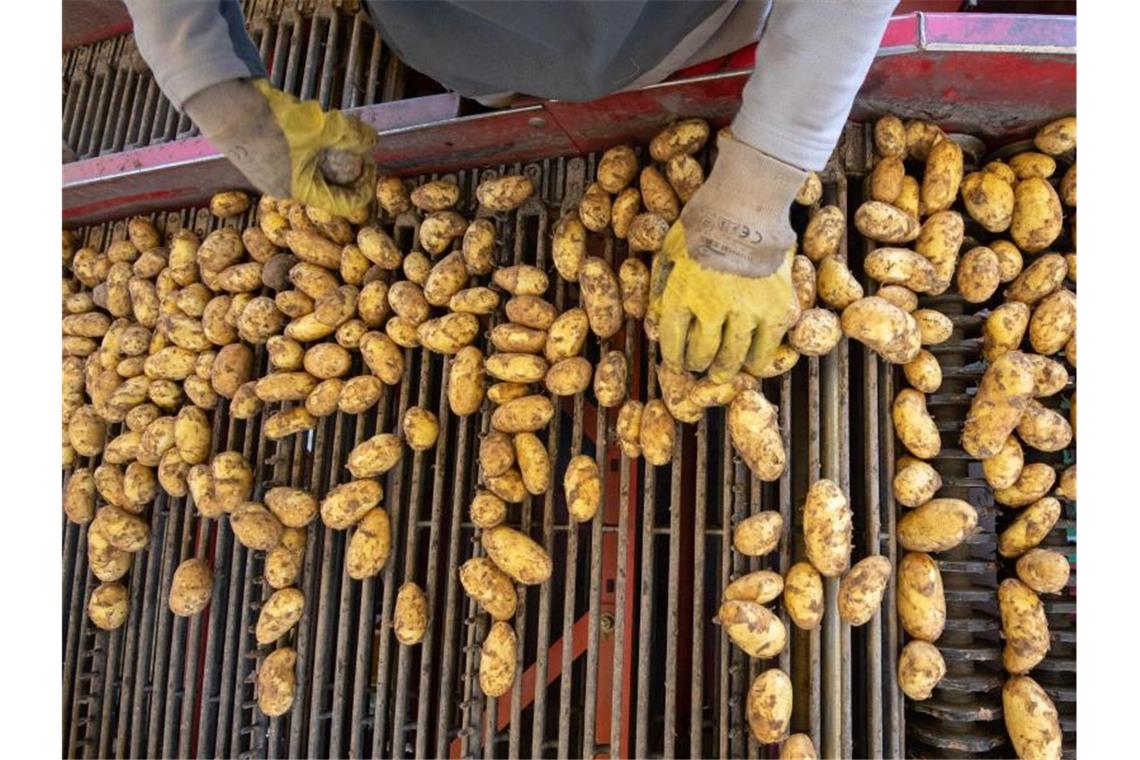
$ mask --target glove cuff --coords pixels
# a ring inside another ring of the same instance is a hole
[[[808,172],[764,153],[748,144],[736,139],[728,129],[722,129],[718,135],[717,145],[718,153],[717,158],[706,184],[711,184],[721,192],[736,194],[758,212],[785,214],[805,181]]]

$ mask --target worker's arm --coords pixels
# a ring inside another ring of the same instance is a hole
[[[718,159],[707,180],[691,199],[670,231],[653,265],[649,319],[657,328],[663,360],[673,366],[708,373],[714,381],[725,382],[741,367],[756,375],[767,366],[798,312],[790,274],[796,239],[789,220],[789,209],[808,172],[824,168],[872,60],[896,0],[775,0],[757,49],[756,69],[743,91],[741,108],[731,126],[731,133],[718,137]]]
[[[376,135],[368,126],[337,111],[323,112],[316,101],[302,102],[270,85],[258,53],[246,32],[240,6],[236,0],[124,0],[132,18],[137,45],[162,90],[176,108],[186,113],[202,132],[261,192],[280,197],[288,197],[344,215],[368,202],[372,195],[375,172],[370,152]],[[351,166],[350,178],[337,185],[327,180],[322,168],[339,162]]]

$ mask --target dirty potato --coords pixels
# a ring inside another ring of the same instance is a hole
[[[903,628],[912,638],[933,643],[941,636],[946,622],[946,605],[941,575],[938,565],[930,555],[922,552],[907,552],[900,561],[897,576],[896,608]]]
[[[977,526],[978,515],[974,507],[962,500],[953,498],[936,498],[907,513],[898,521],[896,532],[900,546],[909,551],[922,552],[939,552],[952,549],[973,534]]]
[[[826,577],[835,577],[846,570],[850,562],[853,516],[846,497],[835,482],[822,478],[811,485],[806,498],[803,515],[803,531],[807,558],[820,574]]]
[[[821,208],[809,221],[802,240],[802,252],[815,263],[822,261],[826,256],[837,254],[846,229],[846,219],[842,210],[832,204]]]
[[[286,528],[302,528],[306,526],[316,517],[318,510],[318,505],[314,496],[305,490],[298,488],[280,486],[269,489],[263,497],[266,506]]]
[[[1034,311],[1029,323],[1028,332],[1030,343],[1034,350],[1045,357],[1060,352],[1075,334],[1076,326],[1076,296],[1068,289],[1061,289],[1041,300]]]
[[[951,282],[956,268],[958,253],[964,238],[964,221],[958,212],[946,210],[932,214],[923,223],[915,243],[915,251],[930,261],[934,268],[937,286],[929,292],[935,294],[944,292]]]
[[[982,335],[983,339],[982,354],[986,361],[992,363],[1000,356],[1019,347],[1022,342],[1029,324],[1031,313],[1028,305],[1015,301],[1007,301],[994,309],[986,319],[983,325]]]
[[[643,319],[648,307],[650,270],[643,262],[635,258],[628,258],[619,266],[618,279],[620,284],[622,305],[625,314],[636,319]]]
[[[507,621],[514,615],[517,604],[517,596],[512,579],[491,560],[485,557],[475,557],[465,562],[459,569],[460,582],[465,592],[496,621]]]
[[[876,296],[868,296],[849,304],[843,311],[840,322],[843,334],[868,346],[889,363],[902,364],[912,361],[918,356],[922,343],[922,333],[916,316],[905,312],[889,302]]]
[[[383,495],[383,489],[379,482],[372,479],[360,479],[341,484],[330,490],[320,504],[321,519],[327,527],[336,530],[343,530],[359,522],[363,516],[378,505]]]
[[[767,604],[780,596],[784,589],[784,582],[782,577],[776,572],[765,570],[759,570],[744,575],[731,582],[724,590],[723,596],[725,600],[750,601],[762,604]]]
[[[599,183],[595,182],[587,187],[578,205],[578,216],[583,225],[589,230],[596,232],[601,232],[610,224],[612,207],[612,201],[610,195],[603,189]]]
[[[670,226],[669,221],[655,212],[638,213],[630,222],[627,236],[631,253],[642,252],[656,252],[661,249]]]
[[[1000,504],[1012,507],[1020,507],[1031,504],[1041,498],[1053,487],[1056,477],[1055,470],[1048,464],[1039,462],[1026,465],[1022,468],[1014,484],[1006,488],[994,489],[994,499]]]
[[[524,485],[529,493],[536,496],[544,493],[549,490],[551,477],[551,463],[545,444],[532,432],[522,432],[515,435],[513,442],[519,469]]]
[[[548,424],[553,415],[553,405],[548,397],[535,395],[530,395],[511,399],[499,406],[492,414],[491,425],[492,429],[505,433],[536,432]]]
[[[591,329],[598,337],[603,339],[611,337],[621,328],[623,319],[620,284],[606,260],[596,257],[589,257],[583,263],[579,277],[581,296]]]
[[[606,353],[598,363],[594,373],[594,392],[599,406],[604,407],[618,406],[626,398],[626,392],[628,368],[624,353],[614,350]]]
[[[963,180],[961,186],[961,195],[968,214],[989,232],[1002,232],[1009,228],[1012,220],[1014,205],[1014,190],[1010,184],[993,173],[984,171],[969,173]]]
[[[895,499],[906,507],[917,507],[931,499],[942,485],[941,475],[929,464],[919,459],[904,457],[898,461],[892,485]]]
[[[751,515],[737,524],[733,531],[733,546],[736,551],[747,556],[762,556],[776,550],[783,533],[783,520],[779,512],[772,510],[767,510]]]
[[[514,354],[518,353],[533,354],[541,352],[547,341],[547,332],[543,330],[527,327],[523,325],[510,322],[506,322],[496,325],[491,332],[491,342],[497,351],[508,354]]]
[[[1002,658],[1004,668],[1011,674],[1026,674],[1043,659],[1050,646],[1049,631],[1044,607],[1036,593],[1028,586],[1016,578],[1007,578],[999,584],[997,592],[1002,622],[1002,630],[1005,641]]]
[[[841,619],[853,626],[860,626],[869,621],[881,605],[884,593],[891,574],[891,562],[886,558],[876,554],[865,558],[857,563],[844,574],[841,580],[838,593],[838,608]]]
[[[449,247],[453,240],[460,237],[465,233],[468,223],[464,217],[453,211],[438,211],[430,214],[424,219],[419,228],[419,241],[425,251],[432,255],[438,255],[444,252]],[[396,269],[397,264],[391,268]]]
[[[559,396],[573,396],[589,388],[593,373],[593,366],[585,357],[572,357],[555,363],[548,370],[544,379],[544,384],[548,391]]]
[[[479,320],[475,315],[464,313],[450,313],[438,318],[427,320],[417,327],[417,338],[423,346],[434,352],[449,355],[472,343],[479,332]]]
[[[641,209],[641,196],[638,187],[627,187],[619,192],[613,200],[611,214],[611,228],[616,238],[621,239],[628,239],[633,221],[638,216]],[[575,259],[579,264],[585,258],[584,235],[584,227],[582,227],[583,242],[580,255]],[[572,281],[577,279],[576,272],[573,277],[563,276],[567,279]],[[559,267],[560,273],[563,268]],[[576,222],[580,225],[580,221]]]
[[[904,374],[907,380],[915,389],[927,394],[936,392],[941,385],[942,379],[941,367],[935,356],[928,351],[922,349],[913,360],[903,365]]]
[[[854,219],[856,228],[863,236],[872,240],[893,245],[914,241],[918,236],[920,231],[918,220],[892,205],[872,199],[860,205],[855,214]]]
[[[485,287],[473,287],[460,290],[451,297],[447,306],[454,312],[465,312],[480,315],[492,314],[498,307],[500,298],[497,292]]]
[[[545,549],[527,535],[513,528],[501,525],[482,532],[481,543],[489,558],[505,573],[517,582],[526,585],[540,585],[548,580],[552,571],[551,560]]]
[[[721,605],[713,622],[723,627],[729,639],[751,657],[764,658],[774,657],[785,649],[787,642],[787,630],[778,617],[760,603],[744,600],[725,600]]]
[[[1038,760],[1057,760],[1062,757],[1062,734],[1058,712],[1046,692],[1029,676],[1013,676],[1006,680],[1002,690],[1002,705],[1005,724],[1017,757]]]
[[[275,717],[285,714],[291,708],[296,692],[296,676],[294,670],[296,659],[296,651],[290,647],[284,647],[275,650],[265,657],[257,672],[257,698],[258,709],[267,717]]]
[[[875,165],[869,177],[869,193],[872,200],[893,204],[902,191],[903,179],[905,175],[905,167],[901,158],[892,156],[883,156]]]
[[[583,349],[589,328],[589,319],[585,310],[581,308],[573,308],[562,313],[550,324],[547,334],[544,350],[544,354],[549,362],[554,363],[561,360],[579,355]]]
[[[486,372],[499,380],[524,384],[536,383],[542,381],[546,374],[548,365],[543,357],[527,353],[494,353],[487,357],[485,361]]]
[[[129,610],[129,602],[127,590],[122,584],[115,582],[104,582],[93,590],[88,601],[87,610],[88,616],[94,625],[102,630],[110,631],[121,627],[126,621]]]
[[[476,189],[476,199],[482,207],[497,212],[506,212],[516,209],[534,194],[534,186],[530,178],[523,175],[509,175],[481,182]]]
[[[1023,583],[1037,593],[1060,593],[1067,584],[1070,576],[1070,568],[1069,561],[1065,555],[1058,551],[1050,549],[1031,549],[1019,558],[1016,564],[1016,573]]]
[[[1018,557],[1036,547],[1048,534],[1053,528],[1061,514],[1061,504],[1055,497],[1045,497],[1037,500],[1024,509],[1010,525],[999,535],[998,548],[1001,555],[1008,558]]]
[[[1039,257],[1016,278],[1004,292],[1006,300],[1022,302],[1032,306],[1060,288],[1068,271],[1068,265],[1063,256],[1055,253],[1048,253]]]
[[[822,619],[824,609],[822,576],[810,562],[798,562],[789,569],[784,580],[782,597],[784,608],[792,622],[801,630],[811,630],[817,627]]]
[[[212,594],[214,577],[212,568],[205,560],[198,558],[190,558],[179,564],[174,573],[168,600],[169,609],[176,615],[182,617],[189,617],[202,611],[210,601]]]
[[[614,194],[619,193],[632,182],[638,171],[638,161],[633,148],[627,145],[619,145],[606,150],[599,161],[597,169],[597,182],[606,192]]]
[[[1028,445],[1040,451],[1055,452],[1065,448],[1073,441],[1073,432],[1069,423],[1062,414],[1046,407],[1036,400],[1030,400],[1026,406],[1024,413],[1016,428],[1018,436]]]
[[[396,639],[401,645],[413,645],[419,643],[423,638],[429,623],[427,598],[423,590],[415,582],[407,582],[402,585],[398,591],[393,614],[393,628]]]
[[[571,518],[577,522],[584,522],[593,518],[601,504],[601,486],[599,469],[594,458],[582,453],[571,458],[565,473],[563,484],[567,508]]]
[[[982,459],[992,456],[998,452],[1016,426],[1033,395],[1035,378],[1032,363],[1019,351],[1008,351],[1000,356],[986,369],[967,416],[961,438],[962,446],[971,456]]]
[[[746,701],[746,716],[754,738],[761,744],[768,744],[780,741],[788,734],[793,707],[793,696],[791,680],[781,669],[773,668],[761,673],[755,678],[749,689]]]
[[[977,246],[972,248],[961,258],[956,275],[956,285],[961,296],[969,303],[984,303],[996,292],[1001,280],[1000,263],[996,253],[986,246]]]
[[[304,597],[299,589],[290,587],[275,591],[266,602],[262,605],[255,628],[255,637],[259,645],[263,645],[273,643],[289,632],[300,619],[304,609]]]
[[[641,418],[639,434],[639,444],[646,461],[652,465],[661,466],[666,464],[672,459],[675,441],[675,423],[664,402],[659,399],[652,399],[644,404]]]
[[[348,456],[346,466],[355,479],[374,478],[384,474],[398,463],[402,456],[402,442],[396,435],[389,433],[380,433],[356,445]],[[269,499],[268,493],[266,497],[267,503]]]
[[[883,247],[876,249],[865,258],[864,270],[871,277],[881,283],[902,285],[917,293],[933,293],[939,288],[938,274],[933,264],[922,255],[905,248]]]
[[[948,209],[957,197],[962,179],[964,158],[962,148],[950,138],[935,141],[931,146],[926,159],[921,190],[921,206],[925,215]]]
[[[698,118],[691,118],[678,121],[658,133],[652,140],[649,147],[650,156],[656,161],[663,163],[680,154],[693,155],[703,147],[709,136],[709,126],[707,122]]]
[[[898,670],[898,682],[901,690],[911,699],[921,701],[929,698],[946,673],[945,661],[937,648],[928,642],[917,640],[908,642],[899,655]]]
[[[581,265],[586,256],[586,229],[576,212],[570,212],[560,219],[553,228],[552,249],[552,257],[556,270],[562,278],[572,282],[577,280]]]
[[[383,568],[391,551],[391,529],[388,514],[383,508],[375,507],[364,513],[357,523],[349,542],[345,557],[346,571],[350,578],[361,580],[377,575]]]
[[[842,310],[864,296],[864,291],[858,280],[843,261],[834,256],[827,256],[820,263],[814,278],[815,291],[823,302],[833,309]],[[800,303],[802,309],[809,309],[814,303],[814,293],[810,300],[803,296],[801,290],[797,289],[797,293],[801,294]],[[796,256],[793,266],[793,280],[795,283],[795,262],[807,257]]]
[[[469,345],[456,353],[450,362],[447,384],[447,395],[451,411],[458,416],[465,416],[475,413],[482,405],[485,393],[484,389],[485,381],[484,358],[478,348]]]
[[[513,684],[516,674],[517,649],[518,643],[513,627],[506,622],[498,621],[492,625],[482,645],[479,663],[479,686],[484,694],[491,697],[500,697],[507,693]]]
[[[436,306],[445,306],[453,296],[465,287],[468,279],[468,272],[460,251],[454,251],[438,261],[431,270],[423,286],[423,294],[426,301],[430,304]],[[497,275],[506,270],[496,270],[496,283],[499,284]]]
[[[1028,177],[1020,181],[1014,189],[1015,199],[1010,231],[1013,241],[1022,251],[1033,253],[1044,250],[1052,244],[1060,234],[1063,218],[1060,200],[1056,192],[1048,181],[1040,177]]]
[[[433,412],[418,406],[413,406],[408,408],[402,419],[401,429],[406,442],[413,451],[426,451],[435,445],[439,432],[439,420]]]
[[[730,405],[727,420],[733,446],[759,479],[770,482],[778,479],[785,469],[786,457],[778,421],[776,408],[758,390],[748,389],[739,393]],[[642,430],[642,449],[646,450],[645,441],[646,422],[643,417]]]
[[[639,401],[630,399],[624,402],[619,411],[615,427],[619,443],[625,456],[631,458],[636,458],[641,456],[640,438],[642,417],[644,412],[644,405]]]

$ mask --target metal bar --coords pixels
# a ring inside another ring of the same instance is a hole
[[[309,20],[309,32],[304,61],[304,65],[300,92],[297,97],[302,100],[313,100],[316,90],[317,67],[321,64],[318,55],[318,51],[320,44],[319,29],[325,21],[320,15],[314,14]]]
[[[654,508],[656,495],[655,478],[655,467],[646,463],[644,470],[644,493],[642,509],[640,603],[638,641],[636,727],[634,757],[647,757],[649,752],[649,724],[651,651],[653,638],[653,604]],[[656,398],[656,370],[647,373],[647,401]],[[647,361],[650,368],[656,368],[657,349],[655,342],[649,341],[647,353]]]
[[[330,108],[331,94],[331,84],[336,68],[338,49],[338,38],[341,14],[334,10],[330,15],[325,43],[325,53],[322,65],[317,97],[323,110]]]
[[[161,737],[160,718],[168,697],[167,690],[168,663],[170,654],[170,640],[171,614],[168,606],[160,603],[165,594],[159,593],[155,601],[157,619],[154,652],[154,666],[148,725],[147,755],[151,757],[160,756],[159,741]],[[162,500],[162,510],[166,517],[165,534],[162,550],[161,582],[157,591],[163,592],[170,587],[174,569],[176,554],[175,548],[181,532],[181,511],[173,508],[173,499],[167,498]]]
[[[808,385],[807,399],[808,435],[808,486],[821,478],[820,395],[819,358],[810,356],[807,363]],[[822,662],[821,641],[822,635],[821,626],[810,631],[808,644],[809,654],[810,700],[809,721],[814,746],[818,748],[825,757],[829,755],[823,744],[824,729],[822,683]],[[825,596],[824,619],[838,620],[832,596],[832,606],[828,606]]]
[[[689,756],[703,757],[703,719],[704,697],[703,679],[705,614],[704,607],[704,590],[707,504],[708,430],[708,412],[698,423],[696,438],[696,486],[693,533],[695,537],[694,545],[693,568],[692,656],[690,671],[691,682]]]
[[[340,109],[345,109],[355,107],[361,104],[360,69],[363,50],[362,38],[365,33],[366,25],[366,13],[362,11],[354,14],[348,45],[344,79],[340,105]]]
[[[184,676],[188,621],[181,617],[176,617],[171,614],[171,628],[170,661],[166,670],[166,685],[167,699],[164,709],[162,729],[162,757],[172,757],[176,751],[175,747],[181,726],[179,699],[185,699],[185,691],[179,688]],[[178,564],[193,554],[193,547],[195,524],[191,510],[187,509],[187,501],[184,497],[173,500],[171,509],[183,515],[180,540],[177,549]]]

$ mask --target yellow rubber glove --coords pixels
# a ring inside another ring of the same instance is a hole
[[[718,140],[718,159],[707,181],[694,195],[668,233],[652,267],[648,320],[657,330],[663,360],[672,367],[707,373],[714,382],[726,382],[742,367],[754,373],[768,362],[799,312],[790,276],[795,242],[787,211],[807,173],[773,159],[723,133]]]

